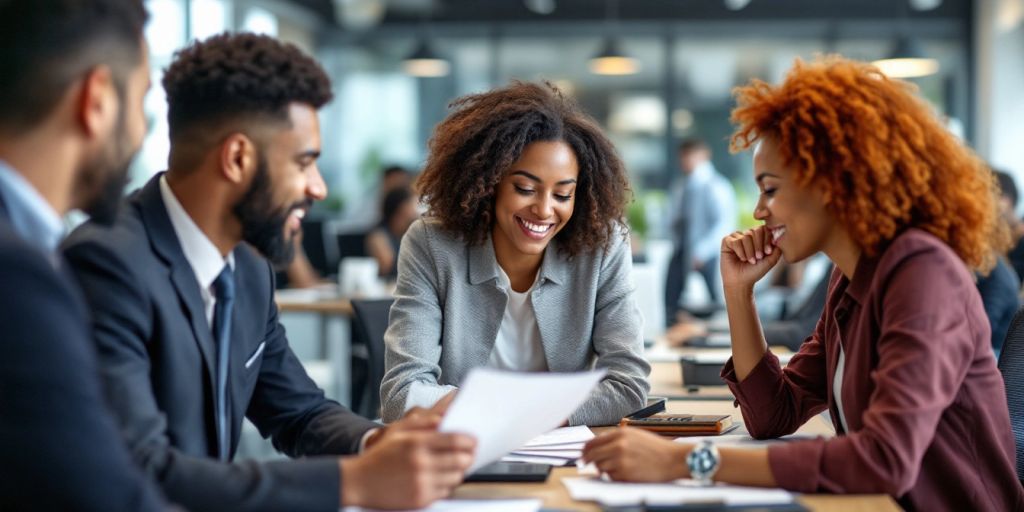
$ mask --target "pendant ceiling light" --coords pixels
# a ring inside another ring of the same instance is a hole
[[[936,59],[928,58],[917,41],[907,36],[901,36],[897,40],[893,50],[887,58],[876,60],[871,63],[876,66],[887,76],[895,78],[910,78],[926,76],[936,73],[939,69],[939,64]]]
[[[438,55],[433,49],[428,39],[425,37],[420,39],[412,53],[402,61],[402,67],[406,74],[418,77],[439,77],[448,75],[450,71],[450,65],[449,61]]]
[[[617,15],[617,0],[606,0],[607,14],[606,22],[609,35],[604,41],[600,51],[589,62],[589,67],[592,73],[602,75],[629,75],[637,73],[641,67],[638,60],[629,56],[621,50],[619,42],[616,36],[618,20]]]
[[[619,47],[618,41],[613,37],[609,37],[605,40],[600,52],[589,61],[589,67],[592,73],[603,75],[630,75],[639,72],[639,61],[623,53]]]
[[[402,68],[405,73],[412,76],[425,78],[432,77],[443,77],[450,73],[451,66],[449,61],[435,51],[432,42],[432,33],[430,21],[431,11],[428,7],[421,12],[419,32],[420,35],[413,50],[402,62]]]

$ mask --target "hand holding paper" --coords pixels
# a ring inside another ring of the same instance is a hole
[[[458,432],[474,436],[477,441],[476,458],[469,470],[471,472],[498,459],[538,435],[556,428],[577,408],[584,402],[605,373],[604,369],[590,372],[570,373],[519,373],[480,368],[472,371],[462,384],[440,427],[441,432]]]

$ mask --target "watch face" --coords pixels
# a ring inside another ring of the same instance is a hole
[[[711,475],[717,467],[718,463],[718,458],[714,452],[710,445],[701,444],[694,448],[687,457],[687,461],[691,475],[694,479],[701,480],[705,479]]]
[[[695,458],[695,464],[699,469],[701,473],[706,473],[713,469],[715,462],[713,456],[708,449],[699,450]]]

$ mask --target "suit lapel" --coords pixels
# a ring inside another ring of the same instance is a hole
[[[261,305],[256,301],[266,295],[257,286],[262,280],[253,277],[251,273],[255,271],[247,258],[241,253],[247,250],[240,245],[234,250],[236,291],[232,314],[232,323],[231,344],[229,358],[229,373],[230,419],[232,446],[236,446],[240,434],[241,422],[235,420],[244,417],[251,397],[251,389],[247,379],[251,372],[258,373],[261,361],[254,362],[252,367],[246,369],[245,364],[248,358],[257,348],[259,343],[264,341],[263,331],[266,327],[265,315],[260,314]]]
[[[508,295],[499,285],[499,271],[491,240],[489,236],[482,244],[469,244],[466,249],[468,261],[468,280],[471,285],[479,290],[479,302],[472,306],[479,311],[479,339],[474,343],[468,344],[462,349],[469,352],[462,357],[471,364],[463,369],[464,374],[456,376],[456,381],[461,380],[472,367],[486,365],[493,350],[508,301]]]
[[[203,359],[207,377],[210,383],[214,384],[216,352],[212,331],[205,317],[205,309],[200,290],[193,270],[185,257],[170,220],[160,192],[159,180],[163,173],[159,173],[131,198],[131,202],[139,209],[141,219],[144,224],[153,249],[168,266],[170,277]],[[215,386],[210,385],[211,394]],[[211,395],[211,405],[215,398]]]
[[[571,371],[575,369],[565,367],[566,358],[560,356],[559,345],[567,342],[567,336],[562,330],[567,323],[557,318],[551,318],[547,315],[563,314],[566,304],[564,295],[567,289],[563,285],[568,279],[568,264],[559,253],[556,244],[553,240],[546,249],[538,274],[537,282],[530,298],[541,339],[540,339],[549,371]]]

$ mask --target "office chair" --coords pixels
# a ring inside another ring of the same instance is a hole
[[[357,299],[352,300],[354,315],[352,327],[354,344],[362,342],[366,347],[365,378],[359,382],[353,382],[353,398],[360,398],[353,401],[353,409],[358,413],[370,419],[380,418],[380,388],[384,370],[384,335],[388,326],[389,314],[393,298],[369,300]]]
[[[1016,468],[1018,479],[1024,482],[1024,307],[1020,307],[1014,316],[1010,324],[997,366],[1003,375],[1005,385],[1012,430],[1014,435],[1016,446]]]

